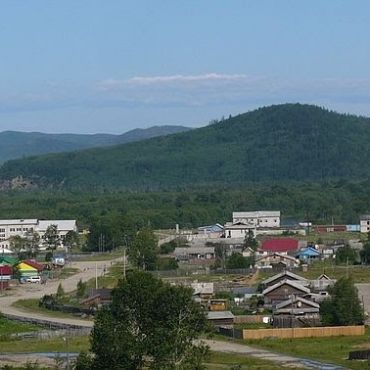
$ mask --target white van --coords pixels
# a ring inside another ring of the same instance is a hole
[[[26,280],[26,282],[35,283],[41,283],[41,277],[39,276],[31,276],[33,277],[28,277]]]

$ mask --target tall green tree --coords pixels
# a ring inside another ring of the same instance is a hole
[[[258,243],[256,239],[252,230],[250,229],[249,228],[248,232],[245,237],[243,245],[244,249],[250,248],[254,250],[254,251],[257,249],[258,245]]]
[[[57,225],[53,224],[48,226],[46,230],[44,235],[42,237],[47,246],[47,249],[51,251],[53,253],[59,245],[60,245],[61,241],[59,234]]]
[[[154,270],[156,266],[156,262],[158,253],[158,241],[152,230],[148,228],[143,228],[138,232],[134,238],[133,242],[129,249],[128,253],[129,261],[135,266],[143,270]]]
[[[16,236],[12,236],[9,238],[9,242],[11,250],[18,255],[20,255],[23,250],[25,250],[27,240],[19,235],[14,235]]]
[[[191,289],[180,286],[172,286],[146,272],[136,270],[129,273],[125,279],[120,281],[113,293],[113,298],[111,306],[98,312],[91,337],[91,351],[93,355],[91,369],[125,369],[130,370],[145,369],[165,369],[198,370],[203,369],[202,361],[207,352],[207,348],[203,345],[193,342],[206,327],[205,314],[201,306],[193,301]]]
[[[324,325],[334,326],[355,325],[363,323],[363,310],[358,295],[358,289],[355,287],[351,278],[341,277],[329,291],[331,296],[330,299],[323,301],[320,306],[320,312],[322,321]]]

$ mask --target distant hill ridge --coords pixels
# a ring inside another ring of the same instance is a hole
[[[89,148],[114,145],[143,140],[158,136],[167,135],[190,130],[190,128],[182,126],[176,126],[167,125],[163,126],[155,126],[145,129],[135,129],[120,135],[104,134],[50,134],[35,132],[24,132],[8,131],[0,132],[0,163],[10,159],[20,158],[26,156],[37,155],[51,153],[65,152]]]
[[[161,189],[170,187],[218,184],[239,184],[253,182],[316,181],[332,179],[359,179],[368,178],[370,171],[370,119],[356,116],[336,113],[316,106],[297,104],[284,104],[262,108],[230,118],[209,126],[173,135],[153,138],[143,143],[132,143],[103,148],[98,148],[68,153],[48,155],[9,161],[0,170],[0,177],[4,180],[10,180],[21,176],[36,185],[67,188],[120,189]]]

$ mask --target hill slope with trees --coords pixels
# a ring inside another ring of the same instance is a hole
[[[120,135],[102,134],[51,134],[35,132],[28,132],[5,131],[0,133],[0,162],[25,156],[64,152],[89,148],[106,146],[138,141],[154,137],[167,135],[187,131],[191,128],[180,126],[168,126],[155,126],[145,129],[134,129]]]
[[[152,190],[183,186],[218,184],[225,185],[258,182],[315,181],[337,179],[366,179],[370,172],[370,164],[368,160],[370,153],[370,119],[351,115],[339,114],[316,106],[296,104],[286,104],[262,108],[224,120],[205,127],[174,135],[150,139],[143,142],[58,154],[34,157],[10,161],[4,164],[0,171],[0,177],[7,180],[20,176],[42,186],[82,189],[139,189]]]

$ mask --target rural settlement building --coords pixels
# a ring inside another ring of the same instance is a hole
[[[370,231],[370,214],[365,214],[361,216],[360,217],[360,232],[362,233],[366,233]]]
[[[266,227],[270,228],[275,227],[280,227],[280,211],[255,211],[253,212],[233,212],[233,224],[239,223],[243,223],[247,225],[249,224],[254,227]]]
[[[8,249],[10,245],[9,238],[16,236],[26,237],[28,234],[36,232],[40,235],[40,239],[44,235],[48,226],[52,225],[56,225],[58,229],[58,233],[60,237],[64,237],[69,231],[73,231],[77,232],[76,220],[49,220],[27,219],[9,219],[7,220],[0,220],[0,253],[3,250]]]

